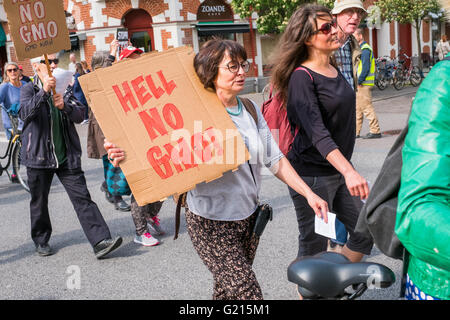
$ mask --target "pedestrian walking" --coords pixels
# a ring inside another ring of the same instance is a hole
[[[116,210],[127,212],[131,210],[131,206],[124,200],[122,196],[118,195],[113,196],[108,190],[106,181],[109,162],[106,156],[106,151],[103,146],[105,137],[91,109],[89,109],[88,133],[87,136],[87,157],[94,159],[102,159],[102,162],[104,170],[104,177],[105,179],[100,187],[101,191],[105,193],[105,197],[108,202],[113,204]],[[118,40],[113,40],[110,45],[110,52],[102,51],[95,52],[91,60],[91,67],[93,71],[96,69],[111,66],[114,61],[118,46]]]
[[[213,39],[204,44],[194,58],[194,68],[201,82],[206,89],[214,90],[244,140],[253,160],[240,165],[238,170],[224,173],[222,177],[208,183],[201,183],[187,193],[186,223],[189,235],[196,251],[214,277],[213,299],[262,299],[263,295],[252,266],[260,238],[252,232],[256,219],[258,204],[258,194],[261,184],[261,171],[263,166],[269,168],[274,175],[304,196],[317,215],[326,218],[327,204],[313,192],[299,177],[279,149],[269,130],[259,107],[248,99],[256,114],[257,122],[244,105],[243,101],[237,96],[244,87],[246,75],[250,67],[245,49],[239,43],[229,40]],[[110,143],[104,145],[115,166],[125,158],[124,150]]]
[[[85,74],[83,67],[81,63],[76,63],[76,71],[74,75],[73,94],[78,101],[82,103],[85,107],[85,111],[84,118],[83,122],[80,124],[87,124],[89,120],[89,107],[87,101],[85,97],[78,79],[81,76]]]
[[[121,237],[111,238],[110,231],[97,206],[92,200],[86,185],[84,173],[81,168],[81,145],[74,124],[82,121],[85,107],[74,98],[70,90],[66,90],[64,95],[57,93],[52,95],[52,91],[56,86],[56,79],[48,74],[47,67],[43,56],[31,60],[33,68],[36,72],[33,83],[29,83],[21,89],[19,117],[24,121],[24,125],[22,137],[21,164],[27,167],[27,174],[31,197],[30,205],[31,227],[31,236],[36,248],[37,253],[42,256],[47,256],[54,253],[49,244],[52,231],[48,205],[48,198],[53,177],[55,173],[64,187],[71,201],[84,232],[93,249],[95,256],[100,259],[119,247],[122,241]],[[55,54],[48,54],[48,60],[53,71],[57,67],[59,61]]]
[[[93,123],[92,128],[96,130],[89,131],[88,138],[88,157],[102,158],[104,167],[105,177],[105,181],[100,188],[104,191],[107,198],[115,198],[116,208],[122,211],[131,211],[131,215],[136,229],[136,234],[133,242],[146,246],[153,246],[157,245],[161,242],[151,234],[150,231],[157,235],[164,235],[165,233],[160,223],[158,214],[162,206],[163,202],[159,201],[142,206],[138,205],[133,195],[131,193],[131,201],[130,205],[123,205],[124,201],[121,196],[113,196],[109,193],[106,182],[108,169],[111,165],[107,157],[106,151],[103,146],[105,138],[92,112],[91,117]],[[92,62],[92,69],[95,70],[99,68],[106,67],[111,65],[116,52],[116,43],[111,43],[112,48],[110,53],[102,52],[95,53]],[[121,51],[119,59],[122,60],[127,58],[132,59],[136,59],[143,53],[142,50],[133,47],[129,47]]]
[[[370,139],[381,138],[381,132],[378,120],[372,102],[372,90],[374,85],[375,75],[375,60],[372,49],[364,39],[362,28],[358,28],[353,34],[360,45],[362,52],[361,58],[357,69],[358,81],[358,88],[356,92],[356,138],[360,137],[360,132],[362,127],[364,116],[369,120],[369,133],[361,138]]]
[[[444,33],[441,37],[441,38],[436,47],[435,51],[438,55],[438,57],[439,61],[443,60],[446,55],[450,52],[450,46],[447,40],[447,37]]]
[[[76,65],[77,61],[76,59],[76,55],[73,51],[71,54],[70,52],[69,59],[68,70],[72,72],[73,72],[74,75],[76,71]]]
[[[7,62],[4,67],[4,71],[3,82],[0,86],[0,103],[3,106],[2,111],[2,121],[4,129],[5,129],[6,137],[9,141],[11,134],[12,124],[8,115],[8,111],[13,115],[17,115],[19,109],[20,101],[20,90],[27,82],[20,80],[19,65],[15,62]],[[23,124],[20,120],[19,126],[21,129]],[[13,177],[13,181],[18,179],[17,177]]]
[[[361,50],[358,41],[354,38],[353,34],[359,25],[363,16],[365,16],[366,11],[361,0],[335,0],[332,13],[336,19],[338,27],[338,37],[341,45],[331,57],[332,63],[336,65],[354,91],[358,90],[357,70],[361,56]],[[344,244],[346,243],[348,237],[348,233],[343,223],[338,218],[336,221],[336,229],[337,239],[330,239],[329,245],[331,250],[341,252]],[[355,199],[358,210],[361,210],[363,204]]]
[[[20,104],[20,91],[26,83],[26,81],[20,79],[20,68],[18,64],[14,62],[6,62],[4,68],[4,76],[3,78],[4,82],[0,86],[0,104],[3,106],[1,111],[2,115],[2,121],[8,141],[11,138],[13,125],[11,122],[9,114],[13,117],[17,117]],[[13,167],[13,171],[11,175],[11,182],[16,183],[20,183],[16,173]],[[22,130],[23,123],[19,118],[18,121],[18,129]]]
[[[286,103],[288,119],[293,126],[299,128],[287,157],[296,171],[315,193],[326,201],[330,209],[345,226],[351,236],[341,251],[353,262],[361,260],[364,254],[371,254],[372,241],[354,232],[359,213],[351,196],[356,196],[365,199],[369,193],[367,182],[354,168],[350,162],[355,142],[355,93],[339,69],[330,63],[330,57],[341,45],[338,38],[338,27],[335,19],[327,8],[319,5],[309,4],[300,7],[291,17],[279,43],[272,74],[272,82],[276,91],[280,93]],[[316,254],[327,249],[327,238],[315,233],[314,214],[303,196],[293,189],[288,188],[295,207],[299,230],[299,244],[298,257]]]
[[[84,60],[83,60],[79,63],[81,63],[83,70],[85,74],[91,72],[91,71],[88,66],[87,62]]]
[[[18,67],[19,67],[19,72],[20,76],[19,76],[21,81],[27,82],[27,83],[32,81],[33,80],[29,77],[23,74],[23,68],[20,64]]]
[[[141,206],[138,205],[133,195],[131,195],[131,213],[133,221],[135,225],[136,231],[134,242],[146,246],[154,246],[160,243],[158,239],[153,236],[149,231],[151,230],[155,235],[164,235],[165,233],[160,223],[160,219],[158,215],[162,207],[163,201],[159,201]],[[125,59],[136,59],[140,57],[143,52],[141,49],[129,46],[120,52],[119,59],[121,61]]]

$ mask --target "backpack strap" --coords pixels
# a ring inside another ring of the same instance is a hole
[[[245,108],[253,118],[256,124],[258,123],[258,117],[257,112],[253,103],[252,103],[250,99],[246,98],[239,98],[243,104]]]
[[[175,241],[178,237],[179,230],[180,224],[181,207],[185,207],[186,205],[186,199],[187,193],[184,193],[180,195],[179,196],[176,202],[177,202],[175,217],[175,232],[174,239]]]
[[[308,70],[306,68],[302,67],[299,67],[297,68],[293,71],[301,70],[306,72],[309,76],[312,82],[314,83],[313,77],[312,76]]]

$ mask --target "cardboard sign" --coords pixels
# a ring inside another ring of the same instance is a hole
[[[57,0],[3,0],[4,8],[7,14],[8,22],[17,57],[21,60],[28,58],[38,57],[46,53],[50,54],[58,52],[61,50],[70,50],[71,45],[64,12],[63,1]]]
[[[195,54],[191,48],[183,47],[162,52],[145,54],[137,59],[119,62],[110,67],[96,70],[79,78],[84,93],[106,138],[126,151],[126,160],[120,164],[138,204],[142,205],[164,199],[171,195],[182,193],[194,188],[196,184],[220,178],[224,172],[235,169],[249,159],[249,154],[239,133],[226,110],[214,92],[205,89],[194,72],[193,59]]]

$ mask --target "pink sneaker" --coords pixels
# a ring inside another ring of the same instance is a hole
[[[140,236],[136,235],[134,239],[134,242],[140,244],[144,246],[154,246],[159,244],[159,240],[155,238],[149,233],[148,232]]]
[[[160,220],[158,216],[154,216],[156,217],[151,218],[151,220],[148,220],[148,225],[151,230],[152,231],[158,235],[164,235],[165,233],[160,224]]]

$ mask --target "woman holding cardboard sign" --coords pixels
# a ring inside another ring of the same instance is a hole
[[[261,185],[261,172],[263,165],[270,169],[278,178],[306,197],[308,202],[318,216],[323,216],[326,220],[327,203],[315,194],[311,190],[302,180],[284,157],[273,138],[259,109],[254,103],[247,99],[237,97],[244,87],[245,80],[249,67],[245,49],[235,41],[217,39],[208,41],[201,49],[194,59],[194,67],[199,78],[205,88],[214,90],[243,138],[250,153],[252,160],[241,165],[237,171],[224,173],[222,177],[211,182],[198,184],[195,188],[187,193],[186,219],[188,232],[197,252],[214,277],[214,290],[213,299],[263,299],[262,292],[252,268],[254,258],[260,237],[253,232],[260,209],[258,193]],[[104,146],[115,166],[126,157],[123,151],[107,141]]]

